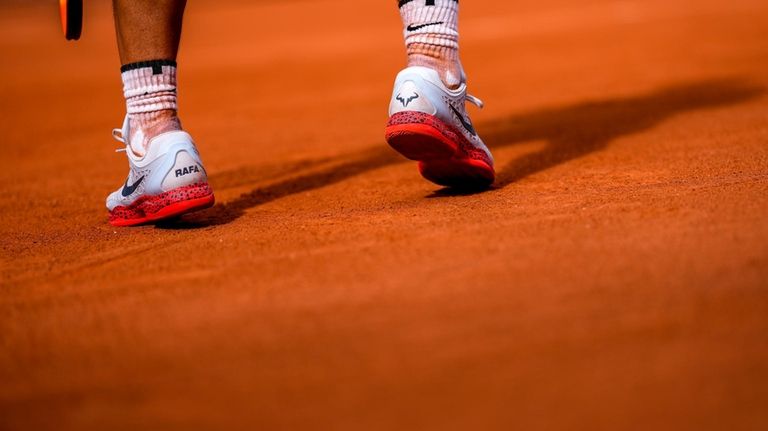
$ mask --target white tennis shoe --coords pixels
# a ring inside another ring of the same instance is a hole
[[[481,188],[491,186],[495,177],[492,155],[475,130],[466,112],[465,105],[467,101],[481,107],[483,102],[467,93],[466,83],[455,90],[448,89],[433,69],[415,66],[404,69],[397,76],[389,108],[389,119],[385,133],[388,144],[407,158],[418,161],[418,167],[423,177],[437,184],[457,188]]]
[[[128,176],[123,186],[108,196],[106,204],[110,214],[109,223],[116,226],[129,226],[154,222],[212,206],[215,200],[213,192],[207,181],[207,176],[198,152],[190,135],[183,131],[174,131],[162,133],[149,140],[145,154],[135,150],[127,138],[131,135],[127,116],[121,129],[113,129],[113,136],[119,141],[125,143],[126,148],[117,151],[125,151],[128,158],[130,169]]]

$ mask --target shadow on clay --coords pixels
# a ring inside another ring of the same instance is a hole
[[[606,148],[616,138],[645,131],[677,114],[703,109],[735,104],[755,98],[764,92],[763,88],[735,78],[700,81],[667,86],[649,93],[628,97],[619,97],[521,113],[483,123],[478,129],[491,150],[535,140],[547,141],[541,150],[522,156],[503,166],[497,166],[497,180],[491,190],[498,189],[549,168]],[[342,157],[317,172],[287,178],[270,185],[256,188],[228,202],[220,203],[210,209],[187,215],[180,219],[157,224],[158,228],[179,229],[199,228],[229,223],[239,218],[249,209],[292,194],[308,191],[336,183],[381,167],[407,162],[383,143],[374,147]],[[460,190],[441,188],[427,197],[434,198],[472,195],[484,190]],[[214,174],[210,179],[214,186],[228,187],[227,179],[233,177],[233,171]],[[251,171],[259,171],[257,165]]]

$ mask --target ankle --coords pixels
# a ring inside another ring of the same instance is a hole
[[[178,117],[176,110],[168,109],[158,111],[133,114],[129,114],[129,119],[132,130],[140,129],[144,135],[151,138],[165,132],[170,131],[181,130],[181,123]]]
[[[458,58],[458,55],[445,55],[443,47],[425,46],[423,47],[411,45],[408,50],[408,66],[419,66],[431,68],[437,72],[445,86],[450,89],[458,89],[466,80],[466,78],[461,63]]]
[[[129,142],[134,151],[140,154],[144,153],[147,149],[151,139],[163,133],[174,131],[182,130],[182,126],[177,114],[177,111],[172,109],[166,109],[157,111],[131,114],[128,115],[130,131]]]

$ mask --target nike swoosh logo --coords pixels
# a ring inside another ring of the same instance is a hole
[[[456,115],[463,126],[471,135],[476,136],[477,136],[477,134],[472,124],[466,119],[464,117],[453,105],[449,103],[449,106],[455,115]]]
[[[438,25],[445,23],[441,21],[440,22],[436,22],[423,24],[415,25],[413,24],[409,24],[406,29],[410,32],[416,31],[427,26]]]
[[[138,186],[140,185],[144,178],[144,176],[143,176],[137,180],[133,185],[129,186],[128,183],[128,179],[126,179],[126,182],[121,192],[122,196],[126,197],[134,193]]]

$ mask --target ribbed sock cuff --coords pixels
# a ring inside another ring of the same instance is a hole
[[[128,114],[137,114],[169,109],[177,110],[176,67],[176,62],[171,60],[152,60],[123,65],[121,68],[124,94]]]

